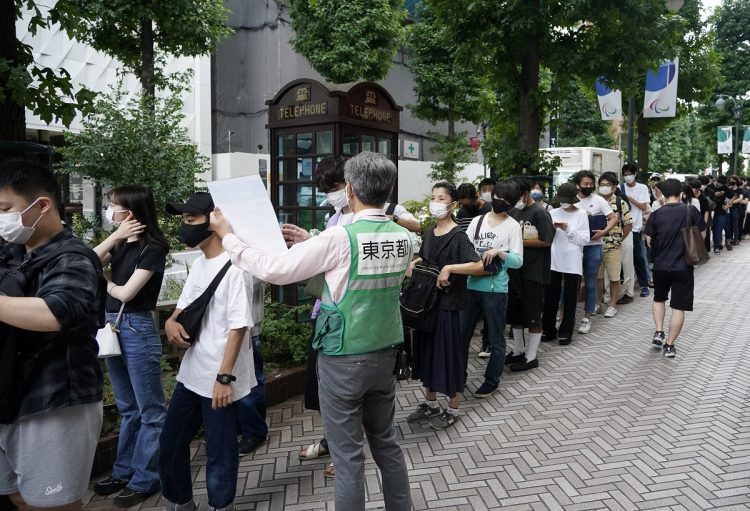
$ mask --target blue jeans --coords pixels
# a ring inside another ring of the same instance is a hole
[[[603,245],[592,245],[588,246],[584,246],[583,255],[583,266],[585,293],[585,312],[589,314],[593,314],[595,310],[597,293],[597,280],[599,268],[603,257]],[[634,243],[636,242],[634,237]]]
[[[641,232],[633,232],[633,258],[635,270],[640,287],[648,287],[651,279],[648,263],[648,257],[645,242]]]
[[[716,214],[715,212],[714,216],[712,230],[713,228],[713,240],[714,250],[718,250],[722,248],[723,244],[722,240],[722,236],[727,229],[728,219],[729,221],[728,215],[724,214]],[[729,242],[730,238],[727,231],[726,241]]]
[[[263,369],[263,361],[261,351],[261,336],[254,336],[252,339],[252,344],[255,374],[257,382],[257,386],[253,387],[249,394],[237,402],[237,413],[240,430],[244,438],[250,438],[265,439],[268,434],[268,427],[266,423],[266,394],[265,377]]]
[[[122,356],[107,358],[106,362],[117,406],[121,419],[117,455],[113,468],[112,475],[120,480],[129,481],[128,487],[139,492],[151,493],[161,489],[157,470],[158,454],[158,441],[166,416],[165,400],[162,385],[161,357],[162,351],[161,341],[151,312],[127,312],[122,315],[119,325],[119,338]],[[107,313],[107,320],[114,322],[117,314]]]
[[[485,382],[492,386],[497,387],[501,379],[505,361],[506,341],[504,334],[507,303],[507,293],[484,292],[468,290],[466,307],[460,312],[460,320],[461,336],[463,343],[464,382],[468,375],[468,360],[470,343],[477,323],[483,311],[484,314],[490,352],[490,357],[488,361],[485,373]]]
[[[160,440],[159,474],[161,479],[163,497],[169,502],[179,505],[191,502],[193,498],[190,456],[190,444],[202,424],[205,430],[206,472],[206,484],[209,506],[218,509],[225,508],[233,502],[236,491],[239,461],[236,411],[234,405],[227,407],[215,409],[211,407],[212,400],[201,396],[185,388],[183,384],[178,382],[170,403],[165,424]]]
[[[741,232],[741,228],[740,215],[741,211],[736,207],[732,207],[730,210],[730,222],[731,232],[730,236],[732,241],[739,241],[742,235]],[[744,210],[742,213],[744,214]]]

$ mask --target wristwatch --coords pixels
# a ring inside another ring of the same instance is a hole
[[[399,219],[399,217],[398,216],[394,214],[392,217],[392,220],[396,223],[398,223]]]
[[[215,380],[221,384],[227,385],[231,383],[232,381],[236,381],[236,377],[230,374],[217,374],[216,378],[217,379]]]

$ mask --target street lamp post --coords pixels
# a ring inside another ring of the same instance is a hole
[[[735,121],[735,130],[733,142],[733,165],[730,174],[737,175],[738,161],[738,156],[740,148],[740,134],[742,114],[744,106],[745,100],[750,94],[750,90],[743,96],[732,96],[721,94],[719,94],[714,106],[719,110],[724,110],[728,99],[732,102],[733,110],[733,117]]]

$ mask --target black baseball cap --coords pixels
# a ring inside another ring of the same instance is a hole
[[[168,214],[179,215],[184,213],[193,215],[208,214],[214,210],[214,203],[211,194],[207,192],[196,192],[183,203],[179,202],[173,202],[167,203],[165,208]]]

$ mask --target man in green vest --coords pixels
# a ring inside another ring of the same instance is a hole
[[[336,508],[348,511],[365,510],[363,431],[367,436],[372,455],[382,474],[385,505],[388,511],[406,511],[411,509],[408,475],[402,451],[396,441],[393,423],[395,410],[394,347],[403,342],[399,297],[400,287],[413,253],[409,232],[387,218],[383,212],[396,181],[397,167],[381,154],[363,152],[349,160],[345,167],[346,194],[349,207],[356,213],[352,224],[327,229],[319,235],[293,246],[284,255],[263,253],[261,241],[238,239],[218,209],[211,216],[211,226],[220,237],[234,264],[264,281],[279,285],[299,282],[321,273],[326,274],[321,310],[316,323],[314,345],[320,352],[318,364],[319,393],[324,430],[336,472],[335,498]]]

